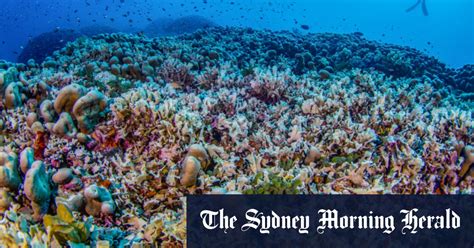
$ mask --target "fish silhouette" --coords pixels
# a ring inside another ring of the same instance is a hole
[[[417,2],[412,6],[405,11],[408,12],[409,12],[415,9],[417,6],[421,4],[421,6],[424,16],[428,16],[428,11],[427,9],[425,0],[417,0]]]

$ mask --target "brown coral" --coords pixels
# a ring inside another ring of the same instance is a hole
[[[104,116],[104,112],[108,105],[108,101],[106,97],[100,92],[96,90],[93,90],[86,95],[78,99],[74,105],[72,111],[74,116],[77,121],[78,127],[82,133],[90,133],[98,122],[100,118]]]
[[[71,113],[73,109],[73,107],[76,101],[80,98],[85,95],[86,91],[86,87],[76,84],[70,84],[70,85],[63,87],[58,93],[56,98],[54,102],[54,108],[57,114],[59,114],[63,112],[67,112]]]
[[[86,201],[86,205],[85,209],[88,214],[94,216],[98,216],[101,214],[105,215],[105,216],[113,214],[115,211],[115,204],[109,191],[102,187],[94,184],[87,187],[84,191],[84,196]]]
[[[4,152],[0,152],[0,187],[5,187],[9,189],[14,192],[18,189],[21,183],[21,179],[19,174],[18,161],[18,157],[15,153],[11,152],[10,153]]]
[[[72,118],[69,113],[65,112],[62,112],[58,120],[54,125],[52,129],[53,133],[59,136],[60,137],[67,137],[71,138],[75,136],[77,132],[77,130],[74,123]]]

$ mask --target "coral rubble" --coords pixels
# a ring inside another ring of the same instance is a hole
[[[151,38],[125,34],[103,34],[70,42],[42,63],[17,64],[0,61],[0,211],[3,215],[0,225],[0,242],[6,244],[23,244],[72,245],[81,243],[103,247],[130,246],[137,243],[146,246],[185,246],[185,195],[193,194],[473,194],[473,149],[472,66],[454,70],[414,49],[368,41],[359,34],[299,34],[236,28],[212,28],[176,37]]]

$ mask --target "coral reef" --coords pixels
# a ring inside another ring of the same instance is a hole
[[[325,33],[303,35],[287,32],[258,31],[253,29],[216,27],[174,37],[148,38],[141,35],[119,34],[102,34],[68,43],[41,64],[0,63],[0,209],[6,217],[0,224],[0,242],[6,244],[85,245],[118,247],[135,245],[173,247],[185,246],[185,194],[473,194],[473,162],[474,130],[471,65],[455,70],[414,49],[369,41],[359,33],[343,35]]]

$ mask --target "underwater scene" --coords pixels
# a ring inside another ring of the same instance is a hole
[[[175,0],[1,0],[0,39],[0,247],[186,247],[186,195],[221,194],[456,194],[473,194],[474,178],[474,4],[472,0],[288,0]]]

